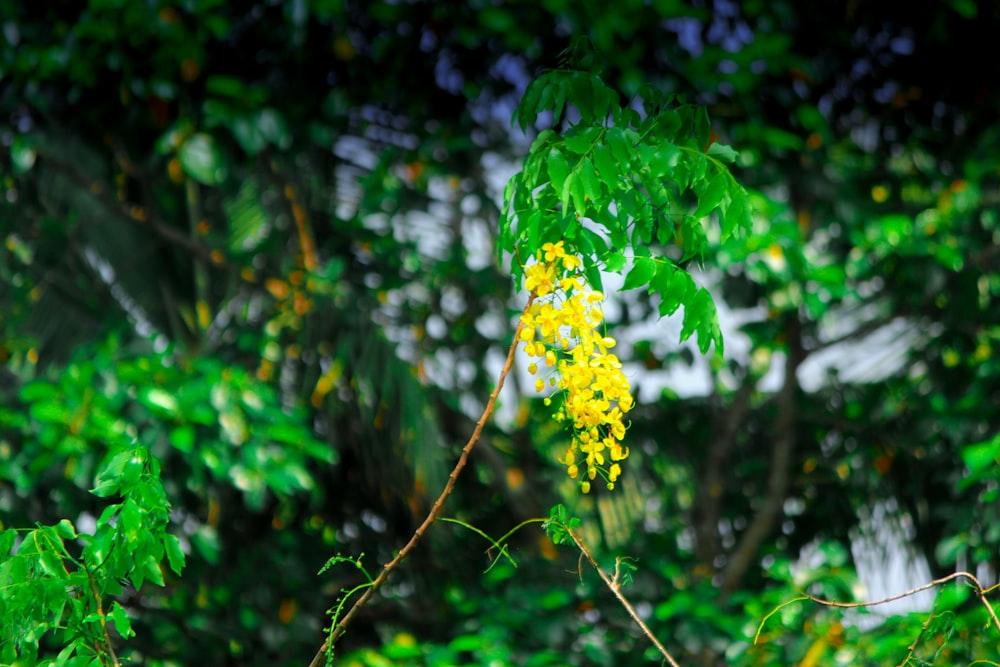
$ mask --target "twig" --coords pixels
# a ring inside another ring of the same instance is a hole
[[[906,656],[904,658],[897,667],[905,667],[910,662],[917,647],[921,642],[926,632],[936,615],[933,609],[922,626],[920,631],[917,636],[908,648]]]
[[[1000,621],[986,597],[988,593],[998,588],[1000,584],[987,588],[983,587],[977,578],[969,572],[958,571],[907,591],[877,600],[856,602],[843,602],[828,600],[806,594],[783,603],[764,617],[758,627],[754,641],[755,645],[767,620],[779,610],[784,607],[795,602],[806,600],[829,607],[849,609],[874,606],[884,604],[905,598],[941,585],[955,579],[963,577],[974,583],[977,596],[987,611],[995,628],[1000,632]]]
[[[653,644],[668,663],[673,667],[680,667],[676,661],[643,621],[633,606],[620,590],[619,584],[605,573],[598,564],[590,551],[582,541],[567,525],[566,531],[581,552],[598,574],[606,586],[626,610],[643,633]]]
[[[406,544],[391,561],[384,565],[381,572],[364,594],[351,607],[330,634],[310,663],[308,667],[319,667],[326,652],[345,632],[347,626],[352,619],[386,581],[389,575],[408,555],[418,543],[427,529],[440,515],[445,501],[453,490],[456,482],[495,407],[496,401],[511,368],[520,339],[523,321],[519,318],[507,357],[496,386],[488,399],[485,409],[451,473],[445,486],[424,520],[418,527]],[[531,293],[522,312],[527,313],[535,298],[535,294]]]
[[[973,574],[963,571],[959,571],[904,592],[878,600],[847,603],[822,599],[811,595],[805,595],[809,600],[822,605],[839,608],[856,608],[880,605],[908,597],[943,584],[960,577],[966,578],[975,584],[977,596],[988,612],[996,629],[1000,633],[1000,621],[985,596],[988,591],[997,587],[985,588]]]
[[[102,600],[95,583],[89,568],[83,567],[88,580],[92,595],[96,602],[99,620],[105,646],[113,667],[119,667],[120,663],[115,651],[113,645],[107,626],[106,615],[103,609]]]

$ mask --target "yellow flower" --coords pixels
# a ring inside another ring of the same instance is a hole
[[[563,392],[562,405],[553,417],[572,429],[570,446],[558,461],[567,467],[567,474],[574,479],[582,475],[581,488],[585,494],[590,491],[590,481],[601,475],[610,490],[621,474],[620,462],[628,457],[628,448],[621,446],[627,429],[623,415],[635,406],[619,357],[607,351],[618,345],[616,339],[597,331],[604,319],[600,306],[604,294],[590,289],[579,268],[583,265],[578,257],[566,252],[563,241],[544,244],[536,255],[538,261],[525,269],[525,287],[539,298],[522,318],[524,328],[520,336],[529,357],[544,357],[546,364],[557,371],[548,382]],[[535,387],[538,392],[544,391],[545,381],[537,377]],[[532,361],[528,368],[530,373],[537,374],[538,364]],[[583,455],[583,471],[576,463],[577,454]],[[551,405],[551,399],[545,398],[545,405]]]
[[[547,243],[542,246],[542,251],[544,254],[544,258],[546,262],[553,262],[557,259],[565,257],[564,245],[564,241],[560,241],[555,244]]]

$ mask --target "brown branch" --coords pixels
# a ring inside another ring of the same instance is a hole
[[[161,239],[187,252],[211,265],[223,267],[228,264],[227,258],[221,253],[215,254],[210,247],[192,239],[183,231],[161,219],[147,208],[141,209],[142,213],[138,214],[137,207],[129,202],[118,202],[105,185],[89,178],[76,167],[50,154],[44,154],[44,163],[53,167],[72,182],[75,186],[105,207],[119,214],[121,218],[136,226],[149,230]]]
[[[1000,584],[985,589],[974,575],[963,571],[958,571],[907,591],[877,600],[847,603],[823,599],[805,593],[799,597],[787,601],[779,605],[770,612],[761,620],[754,638],[754,644],[756,644],[767,620],[781,609],[796,602],[807,600],[828,607],[849,609],[875,606],[899,600],[922,592],[943,584],[960,577],[966,578],[975,584],[977,595],[987,611],[995,628],[1000,632],[1000,621],[986,597],[988,593],[998,588]],[[919,636],[910,648],[911,654]],[[930,621],[929,618],[924,628]]]
[[[803,348],[801,324],[796,313],[792,313],[786,330],[787,346],[783,385],[777,396],[777,413],[766,493],[762,504],[754,516],[722,573],[722,589],[725,595],[734,591],[750,566],[765,538],[771,533],[781,516],[789,484],[789,476],[793,451],[796,443],[797,399],[796,393],[798,389],[797,370],[808,354]]]
[[[105,646],[112,665],[115,667],[120,667],[120,662],[114,650],[112,641],[107,626],[106,615],[103,609],[102,599],[101,595],[97,589],[95,582],[89,568],[85,567],[83,568],[88,580],[92,595],[96,602],[99,620]]]
[[[962,576],[975,584],[977,596],[986,609],[995,628],[1000,632],[1000,621],[986,597],[987,593],[997,587],[985,588],[975,576],[968,572],[960,571],[948,575],[907,591],[877,600],[848,603],[828,600],[805,594],[810,601],[826,606],[838,608],[857,608],[874,606],[884,604],[905,598],[935,587]]]
[[[676,661],[643,621],[633,606],[620,590],[620,586],[617,580],[617,573],[614,579],[608,576],[598,564],[590,551],[582,541],[567,525],[566,530],[582,554],[588,561],[607,587],[625,609],[643,633],[651,642],[668,663],[673,667],[680,667]]]
[[[405,545],[392,560],[385,564],[381,572],[372,582],[365,592],[352,606],[332,631],[310,663],[308,667],[319,667],[325,654],[346,631],[347,626],[353,618],[387,580],[389,575],[409,554],[415,547],[431,524],[437,519],[443,508],[444,503],[453,490],[456,482],[494,409],[496,401],[512,366],[516,351],[520,341],[520,334],[524,326],[523,320],[519,318],[506,360],[495,387],[488,400],[483,413],[448,478],[446,485],[426,516]],[[523,312],[527,313],[536,297],[533,292],[528,299]]]
[[[707,466],[698,489],[695,505],[696,526],[696,545],[699,562],[711,568],[713,560],[720,552],[718,525],[721,512],[728,462],[739,432],[744,424],[750,407],[750,401],[757,379],[748,375],[735,395],[728,409],[716,416],[716,427],[707,448]]]

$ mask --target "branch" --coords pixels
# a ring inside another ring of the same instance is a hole
[[[908,597],[948,582],[959,577],[963,577],[971,581],[975,586],[976,594],[988,612],[994,626],[1000,633],[1000,620],[985,597],[987,593],[997,587],[985,588],[975,576],[967,572],[959,571],[932,581],[928,583],[901,593],[877,600],[849,603],[827,600],[810,595],[805,596],[810,600],[821,605],[838,608],[856,608],[880,605]]]
[[[774,441],[770,463],[766,494],[763,503],[751,522],[723,571],[722,588],[725,594],[733,592],[746,572],[764,540],[772,531],[781,515],[789,483],[789,474],[792,456],[796,441],[797,401],[796,393],[798,389],[797,370],[808,354],[803,348],[801,324],[796,314],[792,314],[786,333],[787,339],[787,352],[783,385],[777,397],[777,412]]]
[[[716,427],[712,438],[707,447],[707,467],[698,488],[697,499],[694,506],[696,518],[696,544],[699,561],[710,567],[713,560],[720,553],[718,529],[718,524],[721,511],[727,464],[731,453],[736,443],[737,436],[744,424],[750,407],[750,399],[757,380],[748,374],[726,411],[716,416]]]
[[[382,571],[378,576],[333,629],[330,634],[310,663],[308,667],[319,667],[325,654],[346,631],[347,626],[353,618],[387,580],[389,575],[409,554],[415,547],[431,524],[437,519],[443,508],[444,503],[453,490],[457,480],[494,409],[497,398],[511,369],[517,348],[520,342],[520,334],[523,327],[523,321],[519,319],[507,357],[496,386],[488,399],[485,409],[468,441],[462,450],[458,461],[449,475],[447,483],[427,515],[406,544],[391,561],[384,565]],[[527,313],[536,296],[532,292],[522,312]]]
[[[933,588],[958,578],[963,577],[971,581],[975,586],[977,596],[986,609],[995,628],[1000,632],[1000,621],[986,597],[988,593],[998,588],[999,584],[986,589],[975,576],[967,572],[959,571],[937,579],[925,584],[898,594],[876,600],[847,603],[823,599],[807,594],[784,603],[765,616],[757,630],[753,643],[756,644],[765,623],[776,611],[796,601],[807,600],[828,607],[849,609],[875,606],[899,600]]]
[[[861,324],[856,328],[840,336],[825,341],[821,341],[809,349],[810,354],[816,352],[847,342],[860,339],[865,337],[892,323],[900,315],[896,314],[876,318],[867,321]]]
[[[44,160],[72,182],[81,191],[108,209],[116,212],[123,219],[136,226],[149,230],[162,240],[187,252],[213,266],[225,267],[229,262],[222,253],[214,253],[210,247],[190,238],[186,233],[161,219],[151,210],[139,207],[127,202],[118,202],[103,184],[89,178],[72,164],[65,162],[50,154],[45,154]]]
[[[641,630],[664,658],[672,667],[679,667],[677,662],[655,636],[638,614],[636,610],[621,591],[618,583],[607,575],[600,567],[590,551],[582,541],[567,525],[566,531],[584,556],[598,574],[606,586],[618,600]]]
[[[120,667],[120,662],[115,651],[113,645],[107,626],[106,614],[103,609],[102,601],[102,597],[98,590],[92,575],[90,569],[84,566],[84,571],[87,577],[91,593],[97,605],[97,613],[99,620],[101,631],[103,635],[102,639],[113,667]]]

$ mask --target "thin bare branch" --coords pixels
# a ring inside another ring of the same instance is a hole
[[[908,597],[941,585],[957,578],[963,577],[974,583],[977,596],[986,609],[995,628],[1000,632],[1000,621],[985,595],[996,586],[986,589],[973,574],[963,571],[959,571],[904,592],[884,598],[872,601],[853,602],[849,603],[827,600],[806,594],[807,599],[825,606],[840,608],[856,608],[874,606],[884,604]]]
[[[856,602],[842,602],[824,599],[804,593],[800,596],[782,603],[763,618],[758,628],[754,641],[756,643],[767,620],[783,607],[801,601],[808,600],[821,605],[836,608],[853,609],[880,605],[906,598],[941,585],[958,578],[966,578],[974,584],[977,596],[987,611],[996,630],[1000,633],[1000,620],[987,599],[986,595],[1000,586],[999,584],[986,589],[975,576],[965,571],[958,571],[907,591],[880,599]]]
[[[389,575],[409,554],[415,547],[431,524],[438,518],[443,508],[444,503],[453,490],[456,482],[494,409],[496,401],[513,364],[524,322],[519,318],[506,360],[495,387],[488,400],[483,413],[448,478],[446,485],[426,516],[406,544],[390,562],[386,563],[378,576],[342,618],[311,661],[308,667],[319,667],[332,644],[344,634],[349,623],[374,594],[387,580]],[[536,297],[532,292],[522,312],[527,313]]]
[[[680,667],[677,662],[652,632],[639,615],[633,606],[620,590],[620,586],[617,580],[617,572],[614,580],[608,576],[598,564],[590,551],[578,535],[576,535],[567,525],[566,530],[582,554],[588,561],[607,587],[625,609],[643,633],[672,667]]]

